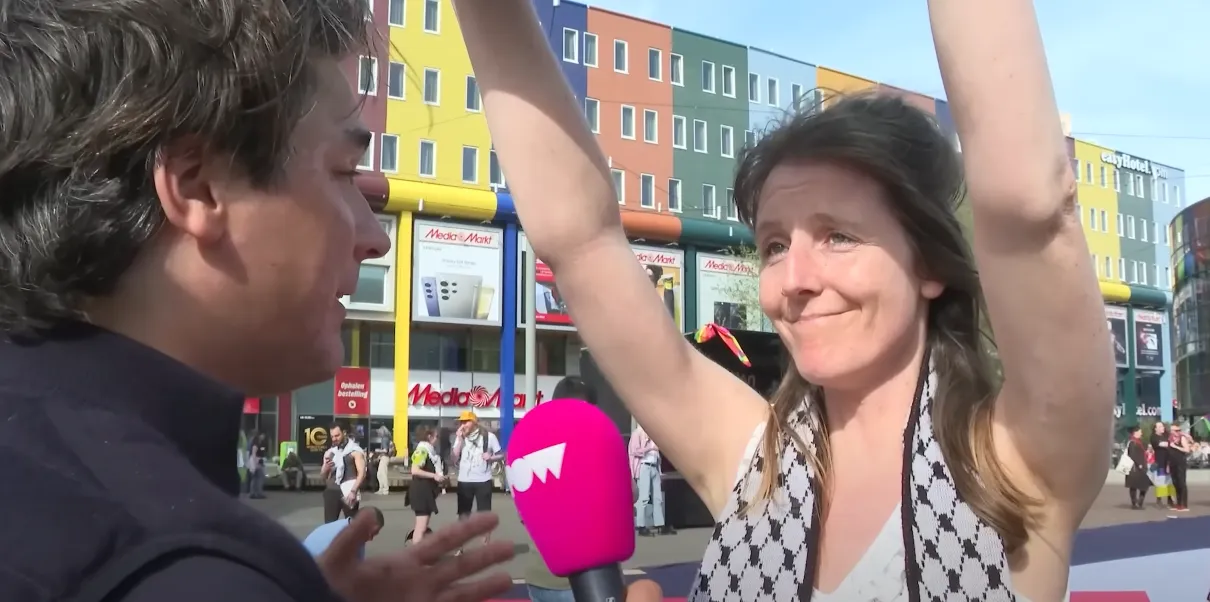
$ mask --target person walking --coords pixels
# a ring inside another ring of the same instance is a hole
[[[458,428],[452,454],[458,463],[457,482],[457,513],[460,520],[469,517],[473,509],[482,512],[490,512],[492,507],[492,464],[503,459],[499,442],[495,434],[480,425],[477,416],[473,411],[467,410],[460,413]],[[490,535],[484,537],[484,544],[490,542]]]
[[[665,522],[665,508],[662,484],[661,455],[658,447],[647,434],[640,424],[631,434],[629,446],[632,477],[637,482],[636,521],[637,531],[640,536],[651,536],[657,534],[670,534],[675,532]]]
[[[248,471],[249,477],[249,499],[265,499],[264,489],[266,477],[266,470],[265,463],[268,456],[266,435],[262,432],[254,437],[249,449]]]
[[[1152,486],[1151,477],[1148,473],[1147,449],[1142,437],[1142,430],[1140,426],[1134,425],[1129,428],[1129,438],[1127,442],[1125,452],[1133,463],[1132,467],[1126,475],[1125,484],[1129,491],[1132,509],[1143,509],[1145,504],[1147,490]]]
[[[376,478],[378,487],[376,493],[379,495],[388,495],[390,492],[390,474],[389,469],[391,461],[397,454],[397,450],[393,440],[387,439],[385,445],[382,447],[377,455]]]
[[[323,503],[325,523],[334,522],[342,513],[347,517],[352,517],[358,507],[360,500],[360,488],[366,476],[366,461],[364,452],[358,443],[349,437],[344,427],[335,423],[328,432],[333,445],[325,454],[321,475],[325,483]]]
[[[409,535],[409,539],[414,543],[419,543],[430,530],[431,515],[438,513],[438,506],[437,502],[441,486],[446,480],[445,471],[442,460],[436,449],[437,432],[427,427],[421,427],[416,436],[418,442],[411,457],[410,468],[412,479],[408,486],[407,496],[409,505],[415,514],[414,530]]]
[[[1178,512],[1188,512],[1188,488],[1187,484],[1188,456],[1193,449],[1194,443],[1192,439],[1183,429],[1179,423],[1173,422],[1169,429],[1168,464],[1168,471],[1173,489],[1174,503],[1172,509]]]

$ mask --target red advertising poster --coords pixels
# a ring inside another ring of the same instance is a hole
[[[334,399],[333,414],[339,416],[347,416],[351,415],[368,416],[370,412],[370,372],[369,368],[343,367],[338,370],[334,380]]]
[[[260,398],[245,398],[243,406],[243,414],[260,414]]]
[[[549,267],[538,259],[535,263],[535,315],[537,324],[558,325],[571,325],[572,321],[570,316],[555,284],[553,274]]]

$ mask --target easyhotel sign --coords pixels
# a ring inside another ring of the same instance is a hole
[[[1147,160],[1134,157],[1128,154],[1106,151],[1101,154],[1101,160],[1120,169],[1125,169],[1138,172],[1147,175],[1152,175],[1159,178],[1167,178],[1167,173],[1165,168],[1154,164]]]

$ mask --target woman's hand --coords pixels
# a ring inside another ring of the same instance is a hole
[[[424,537],[422,541],[397,552],[364,560],[359,559],[359,551],[370,539],[377,526],[375,518],[368,512],[358,514],[317,560],[332,589],[346,599],[361,602],[476,602],[488,600],[505,592],[512,586],[512,579],[505,573],[499,571],[474,580],[466,579],[489,568],[511,560],[515,553],[511,542],[494,541],[469,550],[458,556],[450,555],[474,539],[490,533],[498,524],[498,517],[489,513],[479,513]],[[643,588],[639,602],[659,599],[650,597],[650,587]]]

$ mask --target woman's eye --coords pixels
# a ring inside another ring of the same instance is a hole
[[[762,247],[762,252],[761,254],[763,258],[768,258],[783,253],[786,249],[784,244],[777,242],[773,242],[767,244]]]
[[[828,234],[827,239],[828,243],[835,246],[839,246],[850,245],[856,243],[855,239],[845,234],[838,232],[832,232]]]

